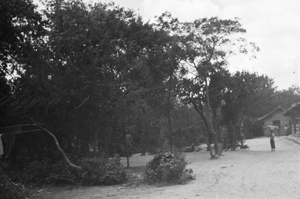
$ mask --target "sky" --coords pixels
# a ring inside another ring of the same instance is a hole
[[[236,55],[229,59],[228,69],[233,72],[239,70],[246,70],[251,72],[255,72],[266,75],[274,80],[274,85],[280,90],[287,89],[293,85],[300,86],[300,0],[112,0],[115,4],[126,8],[130,8],[143,17],[144,21],[153,20],[154,17],[160,15],[166,11],[170,12],[173,17],[177,17],[181,21],[192,21],[196,19],[208,17],[213,17],[217,16],[223,19],[231,19],[238,17],[243,27],[247,32],[242,36],[250,42],[254,42],[261,49],[254,60],[250,55]],[[103,0],[100,2],[111,2],[111,0]],[[99,0],[93,0],[94,3]]]

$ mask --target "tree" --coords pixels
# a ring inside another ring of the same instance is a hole
[[[24,72],[24,65],[29,64],[31,60],[29,58],[31,54],[35,51],[35,43],[46,34],[45,26],[48,21],[43,20],[41,14],[36,11],[36,6],[29,0],[4,0],[0,2],[0,68],[1,90],[0,108],[2,113],[12,114],[12,111],[8,112],[4,111],[13,109],[15,107],[9,107],[13,97],[12,94],[16,88],[17,82],[16,78],[22,73]],[[5,118],[1,118],[1,125],[7,125],[13,122],[11,117],[8,120],[7,114]]]
[[[16,70],[18,65],[23,64],[22,62],[26,59],[28,55],[33,48],[32,41],[44,35],[46,31],[45,32],[44,25],[47,23],[42,18],[41,14],[36,11],[36,6],[29,0],[21,0],[17,1],[3,0],[0,4],[0,46],[1,73],[12,74]]]
[[[245,71],[238,71],[233,74],[227,74],[225,83],[226,87],[226,92],[224,92],[224,105],[222,108],[222,112],[223,118],[224,123],[229,124],[233,130],[230,134],[230,141],[231,149],[234,150],[236,144],[237,138],[241,137],[241,130],[245,116],[250,117],[258,117],[255,113],[260,107],[261,109],[260,103],[262,103],[266,100],[274,95],[273,80],[268,77],[264,75],[260,75],[256,73],[252,73]]]
[[[38,122],[42,121],[46,123],[49,130],[55,134],[62,143],[62,147],[74,155],[83,156],[88,154],[90,145],[93,145],[94,151],[102,150],[109,154],[115,153],[122,144],[121,140],[126,129],[136,124],[135,112],[142,116],[145,128],[150,125],[146,118],[153,118],[163,105],[166,94],[167,81],[170,74],[170,68],[169,49],[172,39],[165,31],[155,29],[151,24],[143,22],[141,18],[131,11],[109,4],[101,4],[87,5],[80,1],[64,1],[50,1],[46,15],[49,21],[48,34],[43,41],[36,45],[36,50],[31,56],[31,64],[23,67],[26,71],[18,80],[18,88],[15,94],[19,99],[15,103],[20,115],[30,116]],[[119,146],[111,145],[116,142]]]
[[[210,149],[212,158],[218,157],[218,155],[221,150],[218,149],[218,139],[217,120],[216,115],[213,110],[210,93],[212,81],[212,77],[223,71],[223,67],[227,64],[226,60],[229,55],[237,53],[231,49],[237,48],[239,53],[248,53],[249,49],[248,50],[249,45],[254,50],[258,50],[254,43],[247,43],[245,39],[241,38],[237,38],[237,35],[247,32],[242,27],[238,19],[228,20],[224,20],[214,17],[213,18],[196,20],[193,23],[184,23],[185,30],[184,35],[186,35],[185,47],[188,57],[187,62],[187,66],[192,67],[194,76],[192,78],[188,77],[183,80],[183,90],[182,95],[187,101],[193,105],[202,118],[207,128],[208,135],[212,137],[215,147],[215,151],[214,155]],[[221,90],[219,87],[219,93]]]
[[[260,110],[263,111],[266,113],[269,111],[269,112],[275,108],[279,106],[280,106],[286,109],[290,107],[293,103],[296,103],[300,101],[299,95],[300,97],[300,91],[299,87],[295,86],[292,86],[287,89],[283,90],[276,90],[274,96],[263,105],[266,108]],[[260,113],[259,117],[264,114]],[[263,108],[262,106],[261,108]],[[266,110],[267,108],[268,110]]]

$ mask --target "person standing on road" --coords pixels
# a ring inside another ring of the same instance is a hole
[[[273,130],[270,131],[271,135],[270,133],[270,139],[271,151],[275,151],[275,139],[274,141],[275,137],[275,134]]]
[[[133,150],[133,139],[130,133],[127,133],[126,136],[125,140],[126,138],[126,147],[127,155],[129,155],[131,157]]]

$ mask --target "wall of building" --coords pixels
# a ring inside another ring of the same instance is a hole
[[[264,119],[264,126],[263,124],[264,131],[264,135],[269,137],[271,128],[268,126],[273,126],[273,121],[275,120],[279,120],[280,122],[280,127],[277,132],[276,130],[275,133],[275,134],[279,136],[284,135],[286,135],[286,131],[284,127],[287,125],[289,125],[289,123],[291,119],[289,116],[285,116],[281,110],[278,110],[268,117]]]

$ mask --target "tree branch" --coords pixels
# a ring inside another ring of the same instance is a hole
[[[37,123],[31,118],[30,118],[34,124],[38,126],[43,130],[47,132],[53,139],[59,151],[60,151],[68,165],[73,169],[78,171],[82,171],[83,170],[82,167],[78,166],[73,164],[66,155],[62,148],[61,148],[59,143],[55,135],[45,128],[41,126],[41,125]]]

